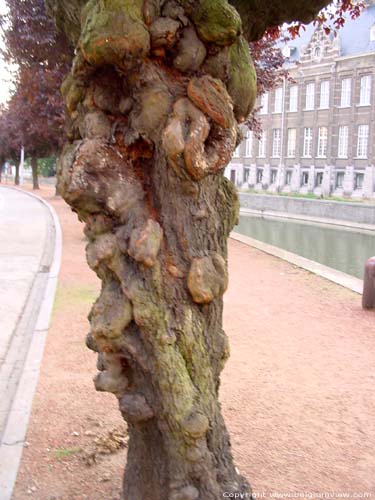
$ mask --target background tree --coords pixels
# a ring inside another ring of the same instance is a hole
[[[249,45],[251,56],[253,60],[257,79],[257,97],[272,90],[281,84],[284,78],[288,78],[288,72],[283,67],[285,60],[280,47],[282,41],[286,42],[289,39],[287,35],[278,36],[274,33],[265,33],[261,39],[251,42]],[[246,120],[246,125],[251,129],[258,138],[261,133],[261,125],[258,116],[259,108],[254,108]]]
[[[17,64],[19,68],[15,85],[16,90],[11,99],[8,106],[14,126],[12,130],[18,142],[19,148],[24,147],[27,156],[31,158],[34,190],[38,188],[38,176],[37,159],[58,152],[63,137],[64,115],[64,107],[60,89],[63,77],[70,68],[73,53],[64,35],[58,32],[51,18],[47,15],[44,0],[7,0],[8,12],[7,16],[1,19],[6,47],[2,53],[6,62]]]
[[[88,263],[102,281],[101,294],[90,312],[91,331],[87,338],[88,346],[99,353],[96,389],[114,393],[129,428],[129,444],[123,495],[127,500],[198,500],[218,500],[223,494],[248,493],[251,487],[236,469],[230,452],[230,443],[218,402],[219,376],[229,354],[227,338],[222,328],[222,296],[227,286],[227,238],[237,218],[239,205],[235,189],[222,173],[240,139],[238,124],[245,120],[254,106],[256,94],[255,70],[249,54],[248,43],[260,38],[266,29],[288,21],[310,22],[327,0],[271,0],[265,3],[254,0],[144,0],[47,0],[58,25],[70,36],[76,48],[72,70],[62,85],[68,115],[68,141],[61,157],[60,177],[63,196],[86,224]]]
[[[19,174],[20,148],[17,136],[16,125],[13,119],[13,114],[9,109],[9,105],[7,106],[2,106],[0,110],[0,160],[2,167],[7,160],[13,163],[15,167],[15,184],[18,185],[20,181]]]

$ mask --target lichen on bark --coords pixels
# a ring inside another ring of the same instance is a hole
[[[94,377],[97,390],[111,392],[118,398],[121,413],[128,423],[130,440],[124,481],[123,498],[129,500],[218,500],[224,493],[250,493],[250,485],[236,470],[218,400],[219,377],[229,353],[228,341],[222,327],[223,295],[227,287],[227,238],[238,217],[239,203],[235,189],[222,173],[240,137],[238,123],[244,120],[254,104],[256,93],[255,72],[245,40],[239,14],[226,0],[94,0],[75,2],[68,0],[48,0],[51,11],[77,48],[73,66],[62,87],[66,105],[68,142],[60,159],[60,192],[85,223],[88,263],[102,281],[102,291],[89,316],[91,328],[85,343],[98,354],[98,374]]]

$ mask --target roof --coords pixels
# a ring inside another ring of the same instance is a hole
[[[375,4],[363,10],[358,18],[354,20],[348,19],[345,24],[340,35],[340,52],[342,56],[356,55],[375,51],[375,41],[370,41],[370,29],[375,23]]]
[[[353,20],[350,16],[346,16],[346,21],[344,25],[337,33],[341,56],[349,56],[375,52],[375,41],[370,41],[370,29],[375,23],[375,5],[371,5],[362,11],[359,17]],[[289,62],[294,62],[300,60],[302,48],[308,45],[314,32],[318,28],[311,23],[300,30],[300,35],[286,44],[291,50]],[[283,43],[279,45],[281,49],[285,46]],[[334,37],[331,33],[330,37]]]

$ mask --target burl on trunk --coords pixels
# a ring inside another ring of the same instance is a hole
[[[256,79],[247,43],[242,35],[241,17],[226,0],[114,0],[64,1],[49,0],[49,5],[59,25],[69,33],[76,46],[73,68],[63,85],[68,121],[68,143],[63,150],[60,167],[60,192],[85,224],[88,263],[102,281],[101,293],[90,314],[91,330],[87,338],[88,347],[98,352],[98,373],[95,379],[96,390],[112,392],[118,398],[120,410],[128,423],[130,440],[125,474],[123,498],[129,500],[217,500],[227,493],[250,493],[249,484],[237,473],[231,454],[230,443],[218,402],[219,376],[229,354],[228,341],[222,327],[223,295],[227,287],[227,238],[237,218],[239,205],[235,189],[222,173],[241,137],[238,124],[246,118],[253,106],[256,95]]]

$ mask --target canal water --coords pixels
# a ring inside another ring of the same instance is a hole
[[[252,215],[240,215],[239,224],[234,228],[236,232],[275,246],[359,278],[363,280],[363,270],[366,260],[370,257],[375,256],[375,231],[363,231],[344,227],[303,222],[290,219],[265,217]]]

